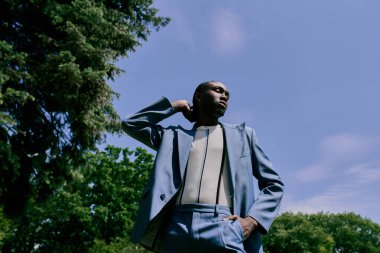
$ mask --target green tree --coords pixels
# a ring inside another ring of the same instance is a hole
[[[380,225],[375,223],[368,219],[362,218],[360,215],[352,213],[328,214],[320,214],[310,215],[310,221],[317,226],[321,227],[325,232],[331,235],[334,239],[334,252],[345,253],[380,253]]]
[[[88,162],[86,166],[82,166],[76,169],[74,179],[57,189],[47,201],[42,203],[28,203],[24,217],[14,220],[4,241],[3,252],[134,252],[144,252],[141,248],[130,244],[129,237],[144,187],[148,180],[149,173],[153,162],[153,155],[138,147],[135,151],[108,146],[105,150],[94,153],[87,153],[83,156]]]
[[[268,235],[264,237],[264,249],[269,253],[288,252],[302,253],[307,252],[317,253],[320,252],[345,253],[380,253],[380,225],[375,223],[368,219],[363,218],[359,215],[352,213],[329,214],[325,213],[309,214],[305,214],[299,213],[295,214],[291,213],[284,213],[275,220]]]
[[[268,235],[263,237],[264,248],[266,252],[275,253],[332,253],[334,241],[332,237],[328,234],[324,232],[322,228],[317,226],[310,222],[307,215],[301,214],[284,213],[276,219],[272,226]]]
[[[37,196],[33,201],[44,199],[60,185],[73,177],[72,164],[80,162],[81,152],[95,147],[96,143],[102,140],[104,131],[117,132],[120,128],[119,120],[111,102],[117,95],[106,82],[121,73],[114,63],[120,57],[126,56],[140,45],[141,41],[146,40],[152,29],[159,29],[168,23],[169,19],[157,16],[158,10],[152,7],[153,0],[124,1],[120,0],[2,0],[0,4],[0,173],[0,201],[6,214],[20,214],[30,196]]]
[[[5,217],[2,209],[0,209],[0,249],[2,248],[4,240],[8,235],[9,233],[9,220]]]

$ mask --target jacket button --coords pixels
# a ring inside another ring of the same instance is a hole
[[[165,198],[166,197],[165,194],[161,194],[160,197],[161,200],[163,201]]]

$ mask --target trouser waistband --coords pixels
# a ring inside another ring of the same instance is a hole
[[[205,204],[195,203],[193,204],[184,204],[175,206],[174,211],[177,212],[192,212],[209,213],[213,213],[229,215],[231,214],[231,210],[229,207],[221,205],[215,205]]]

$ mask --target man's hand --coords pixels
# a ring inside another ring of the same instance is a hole
[[[189,120],[190,122],[194,122],[195,121],[194,119],[193,112],[192,108],[187,100],[177,100],[171,103],[171,104],[173,108],[176,112],[182,112],[185,118]]]
[[[227,220],[238,220],[242,226],[243,229],[244,239],[245,240],[249,237],[252,232],[257,228],[258,224],[258,222],[253,218],[249,216],[242,218],[236,215],[231,215],[224,218]]]

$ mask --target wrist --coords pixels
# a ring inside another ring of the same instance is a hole
[[[252,217],[250,216],[246,216],[244,219],[250,223],[254,230],[258,225],[258,222]]]

